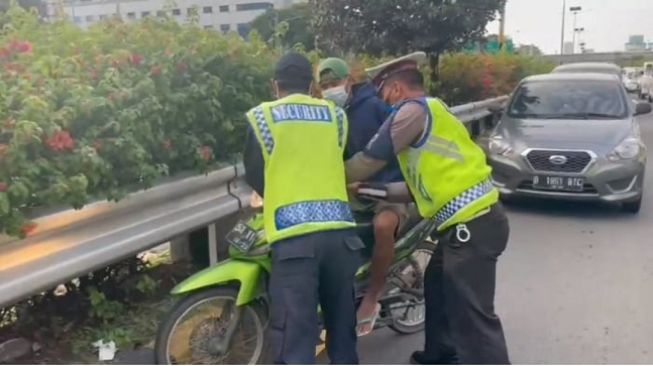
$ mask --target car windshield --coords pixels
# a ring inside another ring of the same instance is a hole
[[[508,111],[509,116],[515,118],[558,119],[621,119],[626,117],[628,113],[628,108],[622,95],[619,84],[611,82],[601,81],[554,80],[550,81],[528,82],[521,85],[517,90]]]

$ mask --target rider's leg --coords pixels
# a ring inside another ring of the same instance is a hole
[[[320,280],[319,295],[327,337],[326,342],[327,353],[332,364],[358,364],[358,359],[356,347],[357,339],[355,328],[356,324],[355,313],[355,299],[354,288],[355,274],[361,263],[361,251],[364,246],[363,242],[358,238],[353,230],[345,230],[322,234],[325,238],[318,251],[320,259]]]
[[[375,242],[371,263],[370,276],[370,282],[357,313],[357,318],[359,322],[374,316],[378,300],[382,293],[385,283],[387,272],[394,259],[394,248],[395,236],[401,220],[399,214],[391,209],[385,209],[378,212],[373,221]],[[364,327],[371,325],[369,323],[361,325],[360,331],[364,333],[372,330]]]

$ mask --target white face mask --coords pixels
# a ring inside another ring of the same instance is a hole
[[[340,107],[344,107],[349,99],[349,94],[346,90],[344,85],[325,90],[323,93],[324,98],[333,102]]]

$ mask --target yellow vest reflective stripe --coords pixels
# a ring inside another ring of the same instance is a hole
[[[354,220],[348,202],[343,158],[347,127],[347,120],[344,112],[330,103],[304,95],[296,94],[276,101],[262,104],[247,113],[247,118],[261,146],[265,163],[265,202],[263,212],[267,240],[272,243],[284,239],[314,232],[354,227]]]
[[[417,102],[425,106],[428,112],[427,129],[419,141],[399,154],[398,159],[402,171],[422,216],[435,219],[439,230],[443,230],[454,225],[471,219],[479,212],[489,207],[498,201],[498,192],[493,186],[490,180],[491,169],[487,164],[484,152],[471,138],[465,126],[452,115],[440,100],[433,98],[425,98],[406,102]]]

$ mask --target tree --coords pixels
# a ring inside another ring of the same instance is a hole
[[[431,80],[436,81],[439,56],[446,51],[460,48],[471,40],[480,38],[485,32],[486,25],[497,17],[498,12],[505,4],[506,0],[415,0],[411,1],[389,0],[310,0],[314,16],[314,27],[323,42],[323,46],[332,51],[349,52],[363,52],[375,55],[396,55],[421,50],[428,54],[432,73]]]
[[[307,50],[312,50],[314,47],[314,33],[312,30],[310,22],[311,16],[311,11],[308,4],[301,3],[281,10],[273,9],[269,10],[252,21],[251,28],[257,30],[261,35],[263,39],[276,47],[290,48],[300,43]]]
[[[519,45],[516,50],[519,54],[531,56],[539,56],[543,55],[543,53],[540,48],[533,44],[529,44],[531,45]]]
[[[42,0],[17,0],[16,3],[20,6],[26,9],[29,9],[33,7],[41,11],[42,11],[43,4],[44,5]],[[1,1],[0,2],[0,12],[3,12],[7,10],[11,4],[11,1],[3,0]]]

